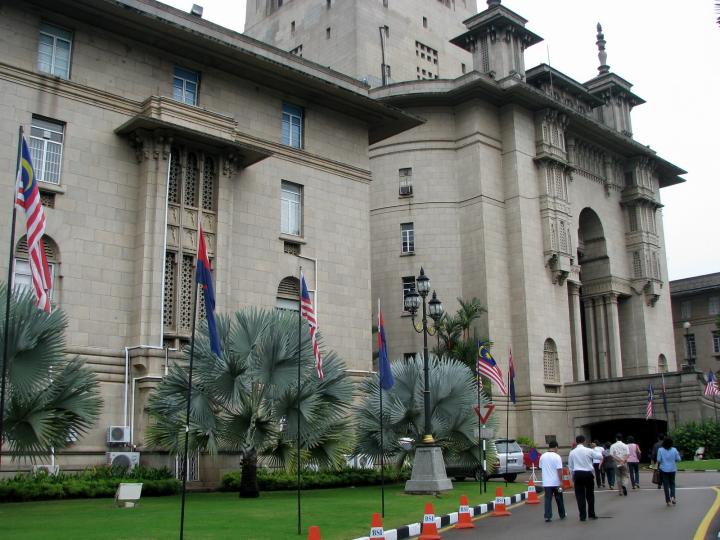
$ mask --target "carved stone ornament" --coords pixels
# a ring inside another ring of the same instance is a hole
[[[239,171],[241,167],[238,155],[233,152],[228,152],[222,156],[222,174],[227,177],[232,176],[235,172]]]
[[[570,274],[572,267],[572,259],[565,255],[554,253],[548,260],[547,266],[551,271],[553,284],[556,284],[562,286]]]

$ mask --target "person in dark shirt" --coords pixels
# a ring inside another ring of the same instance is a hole
[[[657,437],[657,441],[652,448],[650,457],[651,459],[651,465],[657,467],[657,456],[658,450],[662,445],[665,435],[660,433]],[[662,481],[657,484],[657,489],[661,489],[662,485]]]

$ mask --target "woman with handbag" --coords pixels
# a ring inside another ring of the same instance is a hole
[[[668,506],[676,504],[675,493],[675,479],[677,468],[677,464],[681,459],[678,451],[673,445],[673,440],[668,437],[664,439],[661,447],[658,451],[657,458],[660,475],[662,482],[666,504]]]

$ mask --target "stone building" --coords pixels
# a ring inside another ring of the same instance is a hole
[[[647,431],[644,415],[648,385],[659,387],[660,372],[677,370],[663,232],[661,189],[682,182],[683,171],[632,137],[631,109],[645,102],[632,91],[632,84],[610,70],[601,26],[597,27],[598,75],[589,81],[579,81],[545,64],[527,69],[523,52],[543,39],[527,27],[528,21],[497,0],[476,14],[474,2],[427,0],[378,0],[351,2],[274,1],[247,3],[248,33],[290,51],[302,45],[303,56],[363,80],[374,73],[372,97],[425,119],[422,125],[370,146],[372,177],[370,211],[373,298],[382,298],[391,357],[398,359],[422,352],[422,339],[414,332],[403,309],[403,297],[422,266],[448,311],[456,309],[455,298],[479,298],[488,311],[477,326],[477,335],[491,338],[495,357],[505,371],[510,347],[516,363],[518,402],[510,414],[510,435],[528,435],[540,443],[554,437],[567,446],[578,431],[603,439],[624,425],[632,433]],[[385,62],[392,66],[392,84],[377,86],[381,52],[372,33],[389,26]],[[441,70],[430,77],[421,76],[418,43],[430,44]],[[698,391],[700,379],[684,378],[666,376],[669,396]],[[700,412],[671,398],[670,422],[692,417]],[[327,47],[315,46],[329,27]],[[354,12],[360,4],[362,16],[340,16]],[[339,36],[333,32],[335,21],[343,28]]]
[[[45,240],[54,277],[51,300],[68,315],[67,352],[82,359],[99,376],[105,406],[97,428],[57,456],[63,468],[105,462],[107,451],[138,450],[144,464],[158,463],[143,445],[144,405],[149,391],[166,372],[167,362],[189,338],[198,225],[203,223],[213,267],[218,312],[230,312],[249,306],[298,309],[298,269],[302,265],[317,308],[320,329],[326,347],[336,350],[352,372],[367,373],[371,367],[370,227],[368,146],[421,122],[368,96],[368,87],[359,81],[154,1],[39,0],[23,3],[0,2],[0,138],[1,191],[8,203],[12,196],[18,126],[23,126],[32,152],[48,223]],[[27,281],[27,250],[21,225],[16,243],[16,282]],[[217,477],[211,467],[222,467],[223,460],[208,460],[201,478]],[[0,217],[4,232],[9,230],[10,206]]]
[[[670,292],[672,300],[675,346],[678,362],[682,362],[684,368],[695,368],[706,374],[710,369],[716,373],[720,370],[720,329],[717,324],[720,316],[720,273],[704,275],[670,281]]]

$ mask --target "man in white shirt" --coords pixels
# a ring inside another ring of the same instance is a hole
[[[627,496],[627,490],[625,486],[626,480],[628,476],[628,467],[627,462],[629,455],[629,450],[627,445],[622,440],[622,434],[616,434],[616,442],[610,447],[609,451],[611,455],[615,460],[617,469],[616,474],[618,493],[620,495]]]
[[[549,451],[542,454],[539,461],[539,465],[541,469],[543,486],[545,496],[544,507],[544,514],[545,522],[550,522],[552,519],[552,501],[554,496],[558,509],[558,513],[561,520],[565,519],[566,515],[561,484],[563,463],[561,458],[557,453],[558,444],[556,440],[551,440],[549,444]]]
[[[578,435],[576,438],[577,447],[570,452],[568,460],[568,466],[573,476],[573,480],[575,488],[575,493],[580,517],[580,521],[586,521],[586,516],[593,520],[597,519],[594,506],[594,481],[593,450],[582,445],[586,440],[584,435]]]

